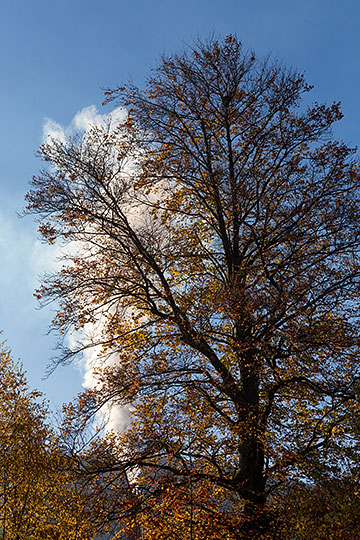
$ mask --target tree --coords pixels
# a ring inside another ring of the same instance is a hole
[[[86,538],[95,538],[99,531],[106,532],[107,527],[102,518],[102,507],[108,502],[104,496],[99,500],[99,483],[87,481],[85,486],[76,474],[69,456],[64,453],[58,437],[47,423],[48,411],[45,403],[40,401],[41,395],[38,391],[30,391],[23,371],[20,365],[14,363],[8,350],[2,345],[0,352],[0,448],[1,452],[0,469],[0,538],[7,540],[23,540],[29,538],[33,540],[78,540]]]
[[[310,483],[299,482],[290,487],[284,502],[283,516],[277,527],[281,532],[280,538],[291,538],[295,540],[306,540],[310,538],[317,540],[351,540],[360,536],[360,519],[359,474],[337,478],[332,478],[328,476],[317,478],[316,483]]]
[[[221,523],[229,514],[232,531],[207,533],[207,538],[261,538],[269,531],[271,514],[267,510],[276,499],[276,491],[288,478],[306,477],[314,455],[328,467],[354,448],[353,416],[359,412],[359,255],[360,237],[359,190],[360,174],[354,150],[331,138],[331,125],[342,118],[339,105],[305,104],[309,88],[302,75],[248,53],[237,39],[229,35],[223,42],[211,39],[181,53],[162,58],[150,77],[145,92],[130,86],[107,92],[107,100],[119,100],[129,109],[126,121],[117,127],[106,125],[65,143],[55,140],[41,146],[40,155],[47,164],[27,196],[28,211],[40,215],[40,234],[50,243],[60,239],[73,245],[59,274],[47,277],[37,294],[45,302],[57,299],[61,305],[53,323],[64,336],[71,329],[85,333],[91,326],[98,331],[92,342],[88,336],[72,351],[64,349],[63,362],[90,346],[97,345],[105,362],[98,374],[99,386],[82,401],[81,414],[90,414],[104,403],[133,404],[132,423],[118,438],[117,461],[112,470],[131,471],[136,467],[139,488],[131,499],[134,513],[145,510],[156,517],[166,492],[188,501],[183,508],[192,508],[191,532],[210,518]],[[190,494],[202,492],[202,496],[190,503]],[[146,489],[140,489],[144,478],[152,478]],[[171,537],[172,513],[167,518]]]
[[[56,527],[51,507],[53,499],[53,483],[57,477],[54,471],[54,454],[52,448],[52,432],[46,424],[47,409],[45,403],[40,401],[40,392],[29,390],[25,376],[20,366],[12,361],[9,351],[2,344],[0,352],[0,437],[1,451],[0,474],[0,537],[6,539],[29,538],[56,538],[55,531]]]

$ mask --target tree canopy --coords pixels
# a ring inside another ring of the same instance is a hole
[[[30,390],[22,367],[11,359],[10,353],[2,343],[0,352],[0,538],[7,540],[78,540],[86,538],[109,538],[108,513],[113,504],[113,499],[110,495],[106,479],[84,480],[78,473],[65,442],[49,425],[49,415],[47,406],[39,392]]]
[[[144,92],[130,85],[107,91],[107,100],[119,100],[127,110],[126,120],[118,126],[106,124],[65,142],[54,139],[41,147],[40,155],[47,164],[27,195],[28,212],[40,215],[40,233],[50,244],[57,240],[71,243],[66,262],[58,274],[47,277],[37,294],[44,302],[56,299],[61,304],[53,323],[63,335],[75,330],[86,336],[75,350],[64,350],[63,362],[90,346],[100,346],[103,368],[98,368],[98,387],[82,398],[79,414],[90,415],[106,402],[132,407],[132,421],[126,431],[110,438],[114,449],[108,468],[133,473],[133,488],[122,502],[126,519],[145,520],[153,538],[190,538],[217,538],[221,539],[264,538],[270,529],[271,507],[288,478],[311,478],[314,461],[335,475],[354,470],[358,448],[354,418],[359,414],[359,306],[360,248],[359,166],[355,150],[332,138],[331,125],[342,118],[339,105],[308,104],[309,86],[302,75],[274,61],[259,59],[231,35],[222,41],[211,39],[177,54],[162,57],[149,78]],[[91,342],[88,328],[96,328]]]
[[[45,424],[45,410],[44,405],[38,402],[39,394],[28,389],[25,377],[21,369],[12,362],[9,352],[2,346],[0,353],[0,435],[1,452],[0,471],[0,532],[1,538],[13,538],[28,537],[39,538],[38,534],[43,532],[48,525],[48,513],[46,509],[46,500],[51,489],[45,479],[50,470],[48,457],[49,439],[50,432]],[[44,513],[42,526],[38,525],[38,517],[42,512]]]

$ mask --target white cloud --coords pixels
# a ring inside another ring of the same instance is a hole
[[[95,104],[84,108],[75,115],[73,119],[70,127],[80,131],[88,131],[91,126],[96,126],[102,124],[104,120],[104,116],[98,113]]]
[[[50,138],[65,142],[67,138],[79,133],[87,134],[92,127],[109,126],[115,128],[126,119],[126,110],[120,107],[107,114],[100,114],[94,104],[77,112],[68,126],[64,127],[54,120],[46,117],[43,128],[43,141],[48,142]],[[107,431],[124,431],[131,420],[131,406],[121,406],[113,403],[109,403],[102,408],[99,414],[101,423],[105,422]],[[78,365],[83,374],[83,388],[94,388],[98,383],[94,370],[99,366],[100,346],[93,346],[85,349],[82,360]],[[80,332],[72,334],[68,339],[69,346],[74,351],[80,344],[85,345],[89,343],[100,342],[105,328],[104,323],[101,318],[97,324],[89,324]],[[86,252],[86,246],[81,246],[77,242],[77,246],[67,246],[67,255],[71,254],[72,250],[80,254],[82,249]],[[108,357],[105,361],[101,359],[102,365],[110,366],[118,360],[114,355]],[[129,172],[132,164],[128,164]]]
[[[113,124],[116,125],[125,120],[126,116],[126,112],[123,108],[119,107],[114,109],[111,113],[107,114],[99,114],[95,105],[92,105],[84,108],[76,114],[71,123],[70,127],[70,131],[73,130],[85,132],[89,130],[93,126],[100,126],[104,124],[109,121]]]
[[[95,105],[90,105],[77,112],[68,126],[64,127],[56,121],[50,118],[45,118],[43,128],[43,135],[42,139],[44,143],[51,139],[55,139],[65,143],[66,138],[77,133],[86,133],[93,127],[104,125],[110,122],[113,127],[115,127],[126,118],[126,110],[119,106],[109,113],[105,114],[99,113]]]
[[[50,118],[45,118],[43,128],[43,134],[42,139],[44,143],[49,139],[53,139],[58,140],[61,142],[65,142],[65,131],[62,125]]]
[[[99,380],[95,370],[99,367],[110,367],[116,364],[118,360],[117,356],[113,354],[101,359],[101,345],[93,345],[84,350],[82,359],[78,362],[78,366],[83,375],[83,387],[86,389],[95,389],[99,384]],[[131,405],[120,405],[110,401],[101,408],[97,415],[98,424],[103,425],[104,423],[106,432],[120,432],[125,430],[131,421]],[[68,339],[69,345],[72,350],[76,350],[79,345],[82,346],[99,341],[105,329],[104,322],[101,317],[96,324],[87,324],[81,332],[77,332],[70,335]]]

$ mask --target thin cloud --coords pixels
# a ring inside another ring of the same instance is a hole
[[[17,285],[11,291],[21,291],[23,300],[26,298],[32,299],[32,292],[34,288],[38,286],[39,281],[38,277],[45,271],[52,271],[59,267],[56,261],[59,252],[49,251],[46,245],[34,238],[34,229],[21,227],[20,223],[16,216],[12,219],[0,213],[0,248],[2,255],[2,263],[0,267],[0,277],[3,287]],[[24,290],[28,290],[28,294],[23,295]]]

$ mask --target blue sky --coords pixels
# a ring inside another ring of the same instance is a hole
[[[36,228],[31,218],[18,220],[15,213],[23,208],[23,198],[32,175],[37,174],[40,164],[33,154],[41,142],[46,117],[68,127],[76,113],[94,104],[101,113],[109,112],[109,107],[102,110],[103,88],[112,87],[129,79],[141,86],[151,67],[162,52],[174,52],[200,35],[205,36],[212,32],[224,36],[232,32],[258,54],[271,54],[290,66],[304,72],[309,83],[316,85],[312,95],[314,100],[330,102],[341,100],[345,119],[336,127],[335,135],[353,145],[360,144],[360,62],[360,33],[358,29],[360,17],[360,3],[356,0],[271,0],[155,0],[151,2],[143,0],[64,0],[57,2],[50,0],[2,0],[0,21],[0,120],[0,241],[1,255],[0,278],[0,326],[15,356],[23,362],[31,384],[43,390],[54,407],[70,399],[81,387],[81,373],[73,367],[60,368],[46,381],[41,380],[48,362],[53,353],[54,337],[46,335],[52,308],[38,311],[32,296],[38,275],[52,266],[52,251],[36,240]]]

